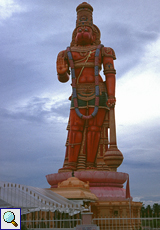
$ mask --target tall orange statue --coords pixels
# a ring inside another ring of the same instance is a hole
[[[103,46],[100,41],[100,31],[97,26],[93,24],[92,14],[93,10],[92,6],[85,2],[84,2],[77,7],[77,16],[76,27],[73,32],[71,46],[59,53],[57,59],[57,66],[58,80],[63,83],[68,82],[70,73],[71,73],[72,83],[72,94],[70,98],[71,102],[70,114],[68,126],[68,136],[66,146],[66,153],[63,167],[58,171],[85,170],[92,170],[92,169],[116,171],[117,167],[122,163],[123,157],[122,153],[118,150],[116,142],[115,120],[114,115],[114,108],[116,100],[115,95],[115,76],[116,72],[114,66],[114,61],[116,58],[114,50],[111,48]],[[100,71],[102,66],[105,77],[105,82],[100,75]],[[109,131],[109,142],[108,139],[108,129]]]
[[[59,191],[59,185],[74,176],[80,180],[89,184],[90,191],[97,197],[98,201],[91,203],[91,210],[95,215],[113,217],[116,215],[122,216],[136,213],[137,218],[140,214],[141,203],[133,202],[130,194],[129,177],[128,173],[117,172],[117,169],[121,164],[123,160],[123,155],[117,147],[116,134],[115,115],[114,110],[116,101],[115,94],[115,87],[116,83],[114,61],[116,58],[114,49],[101,45],[100,38],[100,31],[97,26],[93,24],[92,13],[94,8],[89,4],[84,2],[77,7],[77,16],[76,27],[73,32],[70,47],[60,52],[57,58],[57,66],[58,80],[63,83],[68,82],[71,73],[72,84],[72,95],[70,96],[71,104],[69,120],[67,128],[68,132],[65,157],[63,167],[56,173],[46,175],[47,180],[54,192]],[[103,68],[105,82],[100,75],[101,68]],[[72,186],[76,187],[77,183],[73,185],[69,184],[68,192]],[[126,183],[126,189],[124,189],[124,183]]]

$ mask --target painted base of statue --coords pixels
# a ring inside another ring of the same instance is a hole
[[[140,217],[140,211],[142,206],[142,202],[134,202],[130,196],[129,181],[129,175],[126,173],[111,171],[87,170],[82,171],[75,171],[74,174],[71,172],[65,172],[57,173],[46,175],[46,178],[51,187],[50,186],[50,190],[56,192],[56,188],[59,192],[60,185],[68,180],[71,180],[74,175],[75,180],[77,177],[82,183],[82,181],[89,185],[90,192],[99,199],[95,201],[92,200],[90,204],[91,206],[91,210],[95,217],[100,217],[105,216],[109,218],[118,217],[127,217],[129,221],[131,212],[133,217],[139,219]],[[77,183],[73,188],[73,184],[71,182],[70,186],[63,188],[66,191],[65,194],[70,193],[77,188],[78,189]],[[80,195],[79,199],[83,199],[82,198],[83,191],[82,193],[75,193]],[[126,188],[123,187],[126,182]],[[109,225],[108,228],[114,227]],[[132,225],[131,227],[130,229],[132,229]],[[126,227],[127,230],[127,226]]]
[[[86,171],[78,171],[74,172],[74,176],[78,178],[80,180],[84,182],[85,182],[89,181],[90,191],[96,195],[99,201],[110,201],[115,200],[120,201],[124,201],[130,198],[129,184],[129,176],[127,173],[108,171],[100,171],[94,170],[89,171],[85,170]],[[46,175],[46,178],[52,189],[53,188],[57,188],[59,183],[73,176],[72,172],[60,172],[62,173],[58,173]],[[127,182],[126,186],[126,190],[124,187],[124,183]]]

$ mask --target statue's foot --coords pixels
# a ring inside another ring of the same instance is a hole
[[[96,167],[94,163],[88,162],[86,164],[86,170],[96,170]]]
[[[65,172],[76,171],[76,167],[74,166],[70,166],[72,165],[68,166],[67,166],[59,169],[58,172],[58,173]]]
[[[96,167],[86,167],[86,170],[97,170]]]

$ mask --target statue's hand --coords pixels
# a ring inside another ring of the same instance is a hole
[[[59,74],[63,74],[67,72],[68,70],[68,64],[65,62],[64,57],[58,57],[57,60],[57,73]]]
[[[109,98],[107,102],[107,106],[110,107],[110,108],[115,106],[116,102],[116,98],[114,97],[110,97],[112,98]]]

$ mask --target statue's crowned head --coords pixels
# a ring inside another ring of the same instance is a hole
[[[82,26],[88,26],[92,28],[93,28],[93,20],[92,15],[93,9],[91,5],[85,2],[81,3],[80,5],[78,5],[76,9],[77,13],[76,28]]]
[[[93,7],[89,4],[86,2],[84,2],[79,5],[78,5],[76,9],[77,13],[76,27],[73,32],[72,37],[71,47],[72,46],[77,46],[76,41],[75,39],[77,34],[77,30],[80,26],[81,28],[85,27],[89,27],[91,28],[93,33],[95,37],[94,42],[95,45],[99,45],[101,43],[100,40],[100,32],[99,28],[95,25],[93,23],[93,19],[92,15],[93,11]]]

